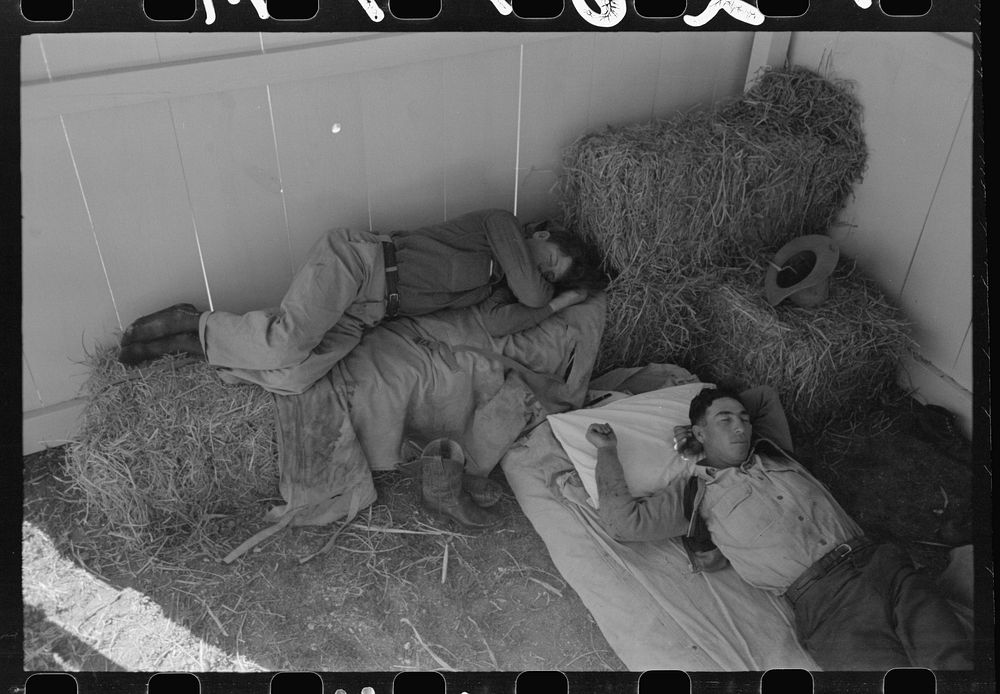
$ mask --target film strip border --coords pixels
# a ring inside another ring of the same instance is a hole
[[[491,694],[705,694],[717,692],[774,694],[871,693],[890,694],[933,694],[937,692],[971,692],[968,673],[937,673],[921,668],[902,668],[883,673],[812,673],[799,669],[773,670],[762,673],[688,673],[681,671],[649,671],[642,673],[601,673],[546,671],[529,671],[518,673],[443,673],[435,671],[387,673],[335,673],[293,672],[243,674],[212,673],[35,673],[27,676],[23,688],[15,687],[11,691],[27,694],[218,694]]]
[[[374,30],[517,30],[557,31],[607,28],[654,31],[698,28],[690,21],[715,7],[717,14],[704,27],[716,30],[762,29],[817,30],[832,29],[978,31],[978,4],[957,0],[847,0],[815,2],[804,0],[739,2],[735,0],[631,0],[614,4],[620,8],[617,15],[608,14],[603,25],[588,19],[584,6],[609,8],[612,2],[517,0],[440,0],[405,2],[401,0],[252,0],[138,0],[128,3],[100,3],[81,0],[23,0],[4,4],[0,12],[0,25],[25,32],[124,30]],[[654,671],[643,673],[564,673],[552,670],[511,673],[327,673],[297,672],[239,674],[217,673],[26,673],[7,690],[32,694],[44,692],[130,692],[169,693],[279,692],[336,694],[443,693],[451,694],[590,693],[646,693],[773,692],[983,692],[969,673],[936,673],[921,669],[901,669],[883,673],[811,673],[799,670],[773,670],[766,673],[686,673],[679,671]],[[744,5],[754,7],[764,24],[758,27],[725,9]]]
[[[650,31],[705,28],[715,30],[756,29],[808,30],[842,28],[877,30],[976,30],[978,13],[976,3],[960,0],[667,0],[248,0],[136,0],[130,3],[100,3],[83,0],[21,0],[0,11],[0,18],[26,31],[99,30],[113,25],[116,30],[168,30],[221,29],[315,31],[484,30],[551,31],[608,29]]]

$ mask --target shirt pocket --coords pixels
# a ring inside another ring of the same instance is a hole
[[[755,494],[750,484],[743,482],[739,482],[721,494],[711,508],[711,513],[722,532],[742,544],[752,543],[770,530],[779,521],[779,514],[757,494]]]
[[[493,259],[489,254],[479,253],[455,254],[444,270],[448,283],[448,290],[453,291],[463,291],[481,288],[489,285],[491,281],[491,274]]]

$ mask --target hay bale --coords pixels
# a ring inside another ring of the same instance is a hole
[[[843,258],[832,276],[829,299],[813,308],[802,308],[785,301],[774,308],[764,298],[764,267],[758,264],[744,271],[728,273],[713,291],[703,294],[698,308],[699,326],[693,357],[696,371],[706,379],[741,389],[766,382],[776,388],[793,425],[801,433],[818,434],[831,420],[849,418],[867,410],[894,386],[898,359],[910,344],[906,323],[899,310],[888,302],[875,284],[858,272],[853,261]]]
[[[127,370],[115,360],[115,349],[102,349],[87,358],[92,373],[84,386],[85,405],[79,433],[67,448],[65,469],[72,487],[86,507],[89,524],[121,539],[123,552],[149,553],[198,541],[207,514],[234,512],[258,499],[276,495],[278,475],[273,396],[254,386],[225,386],[218,378],[214,368],[202,362],[169,357],[142,369]]]
[[[566,221],[598,246],[612,271],[621,273],[609,288],[608,324],[598,370],[663,359],[684,363],[690,358],[693,306],[704,289],[718,281],[719,268],[741,266],[763,247],[775,249],[797,235],[827,232],[865,168],[867,153],[861,126],[861,107],[845,83],[832,81],[804,68],[766,70],[741,99],[704,110],[682,113],[669,120],[609,129],[582,137],[565,150],[560,186],[561,204]]]

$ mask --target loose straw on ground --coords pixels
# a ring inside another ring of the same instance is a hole
[[[407,624],[413,631],[415,637],[421,646],[439,665],[443,669],[447,671],[455,671],[455,669],[438,656],[425,642],[416,628],[407,618],[401,618],[400,622]]]

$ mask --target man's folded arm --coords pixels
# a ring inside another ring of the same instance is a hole
[[[483,320],[488,332],[494,337],[500,337],[524,330],[536,326],[554,313],[548,304],[540,308],[532,308],[521,304],[507,286],[498,286],[489,297],[480,304]]]
[[[767,438],[789,453],[793,452],[793,443],[788,423],[777,392],[772,386],[755,386],[739,394],[740,400],[750,415],[754,434],[759,437]]]
[[[539,272],[533,261],[526,239],[522,235],[521,228],[517,220],[511,213],[500,210],[485,211],[484,224],[488,241],[495,259],[501,266],[508,286],[519,302],[530,308],[544,308],[555,294],[554,288]]]

